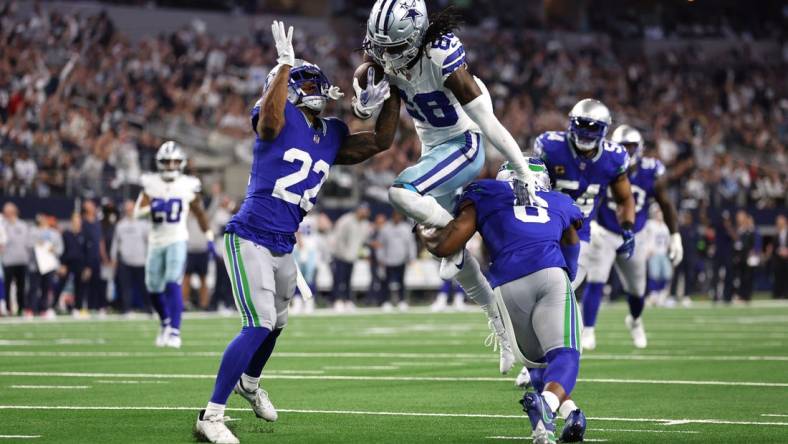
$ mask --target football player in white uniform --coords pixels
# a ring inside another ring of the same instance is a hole
[[[374,71],[370,67],[366,90],[362,91],[356,79],[354,85],[353,111],[358,118],[370,118],[385,100],[402,100],[413,120],[422,145],[422,156],[418,162],[401,172],[389,190],[389,200],[396,209],[426,227],[443,227],[453,219],[451,215],[459,190],[476,178],[484,164],[484,143],[489,142],[509,160],[518,178],[525,183],[531,183],[531,177],[517,142],[494,115],[491,99],[483,83],[467,70],[465,50],[459,38],[452,33],[459,23],[450,9],[440,12],[429,22],[424,0],[376,0],[369,15],[364,46],[367,55],[383,68],[386,82],[380,81],[381,91],[371,94],[369,86],[374,79]],[[456,278],[468,295],[478,303],[488,316],[489,322],[501,345],[500,369],[504,374],[511,368],[514,358],[489,284],[481,273],[478,262],[465,249],[442,261],[440,273],[443,279]]]
[[[180,348],[181,344],[180,330],[181,316],[183,309],[181,286],[187,252],[186,243],[188,239],[187,221],[189,210],[193,212],[208,241],[209,254],[215,254],[213,243],[214,236],[209,227],[209,223],[199,194],[201,186],[199,179],[181,173],[186,165],[186,155],[178,144],[172,141],[166,141],[159,149],[156,156],[158,172],[143,175],[141,182],[143,188],[136,202],[134,214],[138,218],[151,218],[152,226],[149,235],[149,248],[145,269],[145,284],[151,295],[152,303],[160,319],[161,329],[156,339],[156,346]]]

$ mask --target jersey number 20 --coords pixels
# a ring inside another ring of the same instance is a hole
[[[275,183],[272,195],[287,202],[301,207],[306,212],[310,211],[314,205],[311,200],[316,197],[322,185],[328,177],[329,170],[329,166],[325,161],[321,159],[314,163],[309,153],[297,148],[291,148],[284,152],[283,159],[288,162],[300,161],[301,165],[300,170],[278,179]],[[308,178],[310,170],[322,175],[321,179],[317,185],[304,191],[302,196],[286,189]]]
[[[183,207],[182,200],[178,198],[166,199],[155,198],[151,200],[151,215],[153,223],[158,224],[165,222],[170,223],[176,223],[180,221],[182,211]]]

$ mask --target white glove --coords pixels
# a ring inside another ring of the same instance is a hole
[[[674,267],[678,265],[682,260],[683,258],[683,249],[681,235],[678,233],[672,233],[670,243],[668,250],[668,256],[672,263]]]
[[[330,99],[335,100],[339,100],[340,98],[344,97],[344,93],[342,92],[338,86],[330,86],[327,95]]]
[[[291,25],[286,35],[283,22],[274,20],[271,27],[276,49],[278,54],[277,63],[286,65],[293,66],[295,62],[295,57],[292,43],[293,29]]]
[[[373,67],[370,67],[367,72],[367,84],[366,89],[362,89],[358,83],[358,79],[354,77],[353,86],[355,93],[352,103],[355,114],[360,118],[365,119],[371,117],[383,104],[390,96],[390,88],[389,84],[385,78],[376,84],[374,83],[375,71]]]

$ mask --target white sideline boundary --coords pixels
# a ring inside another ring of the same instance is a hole
[[[497,361],[498,359],[494,354],[454,353],[405,353],[371,352],[276,352],[272,356],[279,358],[296,358],[313,359],[336,358],[361,358],[365,359],[374,358],[412,359],[416,360],[429,359],[463,359],[485,361]],[[594,354],[589,352],[581,358],[587,361],[671,361],[756,362],[761,361],[788,362],[788,356],[747,356],[713,355],[708,356],[649,354]],[[140,352],[84,351],[0,351],[0,357],[47,357],[70,358],[96,357],[101,358],[146,357],[217,357],[222,356],[223,352],[214,351],[206,352]]]
[[[423,377],[391,376],[291,374],[273,374],[267,373],[263,379],[323,380],[368,381],[456,382],[501,382],[512,383],[512,377]],[[71,377],[143,379],[147,378],[162,379],[215,379],[216,374],[160,374],[138,373],[45,372],[1,371],[0,377],[26,376],[33,377]],[[578,378],[578,382],[589,383],[632,384],[681,385],[753,387],[788,387],[788,383],[740,381],[668,380],[633,379],[601,378]]]
[[[494,414],[459,413],[411,412],[371,411],[343,410],[291,409],[280,409],[279,412],[287,413],[341,415],[378,416],[438,417],[451,418],[481,418],[514,419],[522,420],[526,418],[523,414],[516,415]],[[167,406],[56,406],[34,405],[0,405],[0,410],[77,410],[100,411],[133,411],[137,410],[146,411],[198,411],[203,407]],[[781,426],[788,426],[787,422],[738,421],[719,419],[683,419],[649,418],[597,417],[588,417],[588,420],[611,422],[645,422],[663,425],[688,424],[735,425],[751,425],[762,426],[766,425]],[[228,407],[225,411],[235,411],[248,412],[250,408],[232,408]]]

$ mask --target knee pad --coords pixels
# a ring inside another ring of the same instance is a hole
[[[579,370],[580,355],[579,351],[569,348],[563,347],[549,351],[545,357],[548,364],[543,377],[544,383],[554,382],[560,384],[569,397],[576,383]]]

